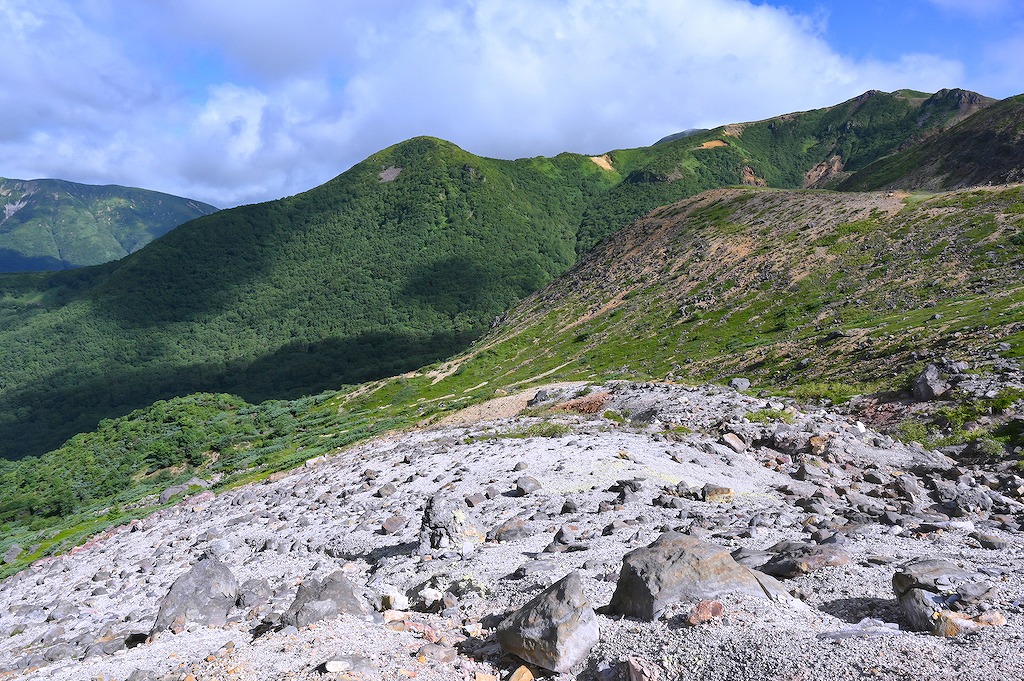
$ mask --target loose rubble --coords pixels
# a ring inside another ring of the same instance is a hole
[[[789,401],[752,396],[748,383],[733,388],[620,383],[588,389],[560,386],[538,391],[526,416],[394,434],[350,448],[264,482],[215,494],[192,484],[180,503],[106,534],[71,554],[42,560],[0,584],[0,679],[179,681],[186,679],[466,679],[478,681],[556,677],[599,680],[701,678],[935,679],[1024,678],[1019,652],[1024,633],[1024,481],[1012,462],[977,462],[894,440],[835,410],[801,410]],[[554,437],[523,436],[542,420],[558,424]],[[748,419],[754,412],[789,415],[785,420]],[[934,394],[946,378],[924,377]]]

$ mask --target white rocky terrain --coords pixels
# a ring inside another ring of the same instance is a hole
[[[206,492],[92,541],[70,554],[40,562],[0,584],[0,679],[374,679],[475,680],[544,677],[575,679],[1024,679],[1024,544],[1021,540],[1024,482],[1010,463],[958,461],[878,434],[839,412],[797,410],[785,402],[752,397],[728,388],[617,384],[582,391],[573,386],[542,391],[520,415],[428,429],[375,439],[261,483],[219,493]]]

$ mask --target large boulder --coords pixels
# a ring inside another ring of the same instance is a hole
[[[584,661],[599,638],[599,627],[594,611],[583,593],[581,580],[577,572],[572,572],[540,593],[520,609],[501,622],[496,633],[497,640],[505,651],[537,666],[563,674]]]
[[[437,493],[428,502],[424,511],[419,536],[419,551],[422,555],[437,552],[456,552],[464,556],[475,550],[476,546],[484,542],[486,537],[483,528],[467,515],[464,503]]]
[[[946,637],[957,636],[975,631],[981,627],[1004,624],[1006,619],[999,613],[991,609],[973,617],[964,611],[969,610],[991,595],[994,586],[986,581],[982,575],[970,572],[945,559],[919,558],[902,565],[892,578],[893,590],[897,598],[901,612],[912,630],[923,631]]]
[[[650,621],[656,619],[669,604],[680,601],[698,601],[712,598],[721,594],[742,594],[785,602],[795,601],[776,579],[738,564],[725,549],[684,534],[667,532],[650,545],[625,554],[615,590],[608,608],[610,612]]]
[[[153,633],[168,629],[179,633],[187,624],[220,625],[226,622],[228,613],[236,602],[238,591],[237,580],[229,568],[214,558],[206,557],[198,561],[193,568],[174,581],[167,594],[162,600],[153,629]]]
[[[377,617],[371,606],[342,571],[336,570],[321,582],[313,578],[307,578],[300,586],[292,604],[282,617],[283,624],[304,627],[316,621],[333,618],[343,614],[354,615],[374,622]]]
[[[912,390],[915,399],[919,401],[932,401],[940,398],[950,390],[951,386],[949,382],[943,380],[938,367],[933,364],[928,364],[922,373],[918,376],[913,385]]]

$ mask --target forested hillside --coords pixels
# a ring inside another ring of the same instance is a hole
[[[714,187],[741,183],[788,187],[808,185],[807,173],[839,156],[844,174],[922,138],[986,103],[984,98],[956,90],[929,96],[903,91],[889,94],[872,92],[835,107],[719,128],[647,148],[613,151],[595,158],[573,154],[508,161],[480,158],[440,140],[420,137],[384,150],[320,187],[290,198],[228,210],[187,223],[129,257],[107,265],[57,273],[0,276],[0,454],[10,459],[54,449],[74,433],[91,430],[100,419],[117,416],[159,400],[198,391],[229,392],[250,401],[292,397],[408,371],[462,350],[489,328],[495,317],[572,266],[578,255],[648,210]]]
[[[0,179],[0,272],[58,270],[103,263],[123,257],[185,222],[215,212],[215,208],[205,203],[148,190],[111,185],[97,186],[52,179],[30,180]]]

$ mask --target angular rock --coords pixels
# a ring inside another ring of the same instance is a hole
[[[599,639],[599,630],[596,615],[583,593],[579,573],[572,572],[540,593],[520,609],[502,621],[497,630],[496,637],[503,650],[532,664],[563,674],[585,660]]]
[[[967,571],[944,559],[916,559],[905,564],[893,576],[892,583],[901,611],[912,629],[918,631],[927,631],[940,636],[956,636],[973,632],[983,626],[990,626],[1005,623],[1005,619],[998,612],[990,611],[974,617],[953,610],[960,610],[987,597],[993,588],[978,575]]]
[[[794,600],[774,578],[751,570],[735,562],[725,549],[679,533],[667,532],[650,545],[625,554],[615,590],[608,608],[610,612],[650,621],[656,619],[668,604],[683,600],[705,600],[724,593],[742,594],[787,602]]]
[[[730,488],[708,483],[701,489],[701,496],[704,501],[710,503],[731,503],[735,496],[734,491]]]
[[[427,554],[437,551],[455,551],[464,556],[470,553],[485,540],[485,534],[481,526],[468,516],[463,503],[458,503],[440,494],[435,494],[428,502],[424,511],[419,536],[419,554]]]
[[[203,558],[189,571],[177,578],[161,602],[156,620],[152,629],[153,633],[170,628],[177,633],[190,623],[216,625],[224,623],[230,610],[236,601],[238,593],[238,582],[229,568],[213,558]]]
[[[523,476],[516,480],[516,491],[518,496],[525,496],[541,489],[542,487],[541,483],[532,476]]]
[[[739,392],[749,390],[751,383],[747,378],[740,377],[729,379],[728,386]]]
[[[851,559],[848,553],[834,544],[824,545],[807,544],[798,542],[783,542],[772,547],[768,551],[775,554],[772,558],[758,568],[762,572],[778,578],[792,578],[803,575],[826,566],[836,566],[849,564]]]
[[[929,401],[938,399],[947,393],[950,389],[951,385],[941,378],[939,368],[933,364],[928,364],[924,370],[914,382],[912,390],[915,399],[919,401]]]
[[[266,579],[258,578],[252,578],[244,583],[240,588],[236,603],[239,606],[245,608],[251,608],[266,604],[271,601],[273,593],[271,588]]]
[[[685,620],[686,624],[690,626],[695,626],[705,623],[723,615],[724,613],[724,606],[720,601],[714,600],[701,600],[690,611]]]
[[[725,433],[721,438],[721,442],[737,453],[741,453],[747,449],[747,444],[744,440],[734,433]]]
[[[3,561],[5,564],[9,564],[13,562],[22,554],[23,550],[17,543],[12,543],[3,555]]]
[[[507,542],[531,536],[537,532],[536,528],[526,522],[526,520],[520,517],[513,517],[493,529],[489,534],[489,538],[494,541],[501,542]]]
[[[375,614],[369,604],[342,571],[338,570],[328,576],[322,583],[309,577],[300,585],[294,601],[281,618],[283,624],[304,627],[314,622],[335,617],[342,614],[358,616],[371,621],[375,620]]]

